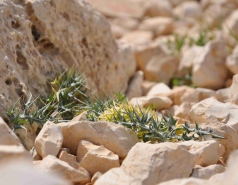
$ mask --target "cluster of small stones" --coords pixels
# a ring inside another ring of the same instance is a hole
[[[104,15],[111,24],[111,31],[117,41],[118,45],[125,43],[132,45],[136,63],[137,70],[129,82],[126,94],[131,103],[145,107],[153,105],[158,110],[158,114],[168,111],[178,120],[177,125],[186,122],[197,123],[204,129],[212,129],[214,133],[226,139],[215,139],[207,136],[198,141],[188,141],[173,143],[168,142],[156,144],[152,144],[139,142],[134,132],[120,125],[107,122],[91,122],[86,120],[81,116],[75,117],[72,121],[58,124],[46,122],[34,142],[34,148],[29,152],[25,149],[18,138],[1,118],[0,123],[0,184],[18,184],[15,182],[32,182],[32,184],[43,183],[47,185],[55,184],[120,185],[185,185],[221,185],[226,184],[237,185],[238,141],[238,42],[238,0],[92,0],[88,0],[97,11]],[[204,46],[190,45],[186,42],[178,55],[168,45],[168,40],[175,44],[175,34],[182,36],[186,33],[189,38],[197,39],[199,35],[199,30],[205,24],[209,25],[210,30],[213,34],[213,38],[207,41]],[[197,88],[186,86],[169,87],[170,80],[175,76],[183,76],[190,73],[192,82]],[[126,52],[121,53],[121,59],[125,58]],[[17,176],[22,179],[12,178]],[[126,69],[126,63],[122,67]],[[36,178],[41,180],[34,182]]]

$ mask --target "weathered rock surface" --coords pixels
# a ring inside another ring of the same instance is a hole
[[[238,46],[236,46],[233,51],[232,55],[228,56],[226,60],[226,65],[229,70],[235,75],[236,74],[238,74]]]
[[[1,165],[0,168],[1,184],[12,185],[20,185],[25,184],[25,185],[29,184],[40,185],[44,184],[45,185],[51,185],[55,184],[60,185],[70,185],[72,184],[61,176],[49,172],[45,173],[43,172],[39,169],[34,169],[32,165],[28,162],[24,160],[19,160],[17,161],[12,161],[12,163],[4,164],[6,165]]]
[[[217,141],[211,140],[209,141],[198,142],[196,141],[187,141],[180,143],[178,143],[180,146],[187,150],[191,153],[196,156],[195,163],[197,165],[204,166],[208,166],[214,164],[216,164],[220,156],[219,149],[219,144]]]
[[[229,102],[230,96],[230,88],[223,88],[225,89],[220,89],[216,91],[216,96],[215,96],[218,101],[225,103]]]
[[[138,105],[146,108],[152,106],[158,110],[169,108],[173,103],[170,99],[166,97],[152,96],[141,96],[143,97],[133,98],[131,99],[130,103],[136,106]]]
[[[238,92],[237,94],[238,88],[238,74],[233,76],[232,84],[230,88],[230,96],[229,100],[230,102],[235,104],[238,105]]]
[[[134,75],[130,81],[126,92],[126,97],[127,95],[128,99],[130,99],[134,97],[138,97],[142,96],[143,92],[142,91],[142,86],[144,75],[142,71],[137,71],[135,75]]]
[[[70,121],[72,122],[61,123],[57,124],[61,127],[63,134],[63,147],[70,148],[75,155],[77,150],[78,145],[81,140],[87,140],[92,142],[95,144],[104,146],[111,151],[116,154],[121,158],[125,158],[130,149],[138,142],[138,138],[134,132],[120,125],[108,122],[100,122],[80,121]]]
[[[205,185],[203,184],[210,185],[215,185],[211,183],[206,180],[195,178],[190,177],[192,178],[176,179],[168,181],[158,184],[159,185]]]
[[[135,63],[133,53],[129,49],[118,47],[113,37],[109,31],[110,27],[106,19],[92,8],[86,1],[72,1],[68,2],[61,0],[53,0],[49,2],[45,0],[35,1],[26,1],[26,5],[17,1],[7,1],[5,0],[1,2],[0,24],[1,42],[0,50],[1,66],[2,75],[0,86],[2,87],[0,93],[1,102],[0,115],[6,117],[5,114],[7,108],[18,100],[20,96],[28,97],[30,91],[35,98],[38,94],[45,95],[49,92],[48,80],[53,78],[59,72],[67,69],[74,65],[79,72],[85,73],[87,83],[91,90],[96,92],[100,96],[104,96],[104,90],[107,89],[108,95],[114,95],[114,93],[120,91],[125,92],[128,80],[135,73]]]
[[[187,177],[191,174],[193,166],[194,166],[195,158],[193,154],[191,154],[181,147],[176,144],[172,143],[168,143],[154,144],[154,145],[142,143],[138,143],[131,149],[126,158],[123,162],[120,168],[115,168],[110,170],[97,180],[95,184],[98,185],[110,184],[115,185],[123,184],[140,185],[146,185],[157,184],[164,181],[176,178],[182,178]]]
[[[216,174],[224,172],[225,170],[224,166],[217,164],[213,164],[215,165],[206,166],[208,167],[195,166],[191,175],[191,177],[203,179],[208,179],[212,176]]]
[[[14,133],[8,126],[0,116],[0,145],[13,145],[22,146],[22,145],[19,139],[18,138]]]
[[[227,31],[229,34],[232,30],[232,32],[236,37],[238,37],[238,10],[236,10],[238,9],[234,10],[226,20],[226,22],[225,20],[226,24]]]
[[[155,44],[149,46],[141,49],[136,52],[136,58],[137,64],[140,70],[144,72],[145,79],[149,81],[153,81],[157,82],[159,81],[163,82],[167,84],[169,83],[169,81],[175,73],[178,65],[179,63],[178,58],[172,56],[165,51],[160,44],[155,43]]]
[[[162,83],[157,83],[159,84],[154,85],[149,91],[147,94],[147,96],[159,96],[166,95],[171,92],[171,90],[166,84]]]
[[[216,123],[218,122],[226,124],[238,131],[238,121],[237,116],[238,106],[232,103],[222,103],[213,98],[208,98],[192,106],[189,115],[191,121],[201,123],[211,122]]]
[[[107,149],[103,146],[94,145],[94,144],[88,141],[82,140],[80,142],[78,146],[77,153],[77,160],[83,168],[85,168],[90,174],[92,176],[97,172],[105,173],[106,172],[112,168],[115,168],[120,166],[119,162],[119,158],[118,155],[115,154]]]
[[[151,1],[146,1],[145,5],[143,5],[147,8],[146,9],[145,15],[152,17],[156,17],[160,16],[167,17],[172,17],[173,13],[172,11],[172,7],[170,2],[166,0],[159,0],[161,1],[153,0],[149,0]]]
[[[56,124],[49,121],[47,122],[46,122],[40,132],[36,138],[35,143],[35,148],[38,154],[43,158],[49,155],[57,156],[57,155],[59,152],[63,142],[63,135],[60,126],[59,126]]]
[[[85,184],[88,182],[90,182],[90,176],[88,172],[85,169],[81,168],[76,170],[76,169],[72,167],[67,163],[58,159],[55,156],[49,155],[43,159],[39,164],[38,164],[34,166],[42,168],[45,172],[50,172],[55,173],[65,178],[71,182],[74,183],[78,183]]]
[[[1,164],[3,161],[4,163],[9,162],[13,162],[19,160],[24,160],[29,162],[33,161],[32,160],[30,153],[23,148],[22,146],[6,145],[0,145],[0,160]]]
[[[226,46],[222,40],[215,40],[207,43],[203,50],[201,52],[195,59],[193,66],[192,73],[192,80],[195,86],[201,87],[205,88],[216,89],[223,87],[225,85],[225,81],[227,76],[228,69],[226,67],[225,63],[226,57],[229,55],[228,50]]]
[[[76,158],[76,156],[69,154],[65,151],[61,151],[58,156],[58,158],[62,161],[66,162],[67,163],[72,167],[76,169],[80,169],[81,167],[77,161]]]

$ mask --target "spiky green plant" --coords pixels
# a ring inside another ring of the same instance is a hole
[[[74,70],[70,70],[61,74],[52,82],[52,93],[47,97],[39,97],[33,100],[32,99],[32,94],[26,102],[24,99],[20,99],[13,107],[9,108],[7,114],[10,120],[14,124],[14,129],[23,128],[24,123],[29,123],[32,125],[34,121],[42,126],[47,120],[49,120],[56,123],[64,121],[69,121],[75,116],[79,114],[83,111],[83,107],[87,104],[84,103],[90,98],[86,95],[87,88],[83,79],[82,75],[77,75]]]
[[[195,128],[191,128],[189,122],[182,125],[176,125],[177,120],[174,119],[171,115],[168,117],[164,116],[160,119],[157,115],[156,112],[149,108],[146,109],[141,107],[130,104],[125,98],[117,99],[119,97],[117,96],[113,99],[106,99],[105,103],[101,100],[97,99],[95,102],[91,102],[88,111],[87,118],[92,121],[107,121],[122,125],[133,130],[141,141],[154,143],[159,142],[164,142],[168,141],[173,142],[189,140],[196,140],[200,138],[205,135],[210,135],[215,138],[223,138],[213,134],[211,130],[207,131],[203,131],[197,123]]]

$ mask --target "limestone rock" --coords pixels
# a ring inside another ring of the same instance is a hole
[[[91,179],[91,183],[94,184],[95,184],[95,183],[102,175],[102,173],[100,172],[96,172]]]
[[[211,183],[207,180],[200,179],[196,178],[194,178],[190,177],[192,178],[176,179],[172,180],[161,183],[158,185],[202,185],[206,184],[207,185],[215,185]]]
[[[77,161],[76,158],[76,156],[69,154],[65,151],[61,151],[58,156],[58,158],[62,161],[66,162],[67,163],[72,167],[77,170],[81,168],[81,167]]]
[[[143,91],[142,95],[145,96],[146,96],[149,91],[153,86],[157,84],[156,82],[152,82],[144,80],[142,83],[142,93]]]
[[[215,40],[207,43],[203,50],[201,52],[194,60],[195,60],[193,65],[192,74],[192,80],[194,85],[198,87],[208,88],[213,89],[217,89],[222,87],[225,85],[225,81],[227,77],[227,69],[225,65],[225,61],[228,54],[228,51],[223,41],[219,40]]]
[[[183,17],[189,17],[197,19],[201,18],[202,14],[202,10],[201,6],[198,2],[194,1],[189,1],[191,2],[184,2],[182,3],[174,9],[174,12],[176,16]]]
[[[131,149],[126,158],[123,162],[120,168],[115,168],[107,172],[101,177],[97,180],[95,184],[98,185],[110,184],[115,185],[123,184],[140,185],[145,185],[158,184],[158,183],[176,178],[184,178],[189,176],[192,170],[194,163],[195,157],[184,149],[176,144],[172,143],[148,144],[142,143],[138,143]]]
[[[182,102],[184,102],[197,103],[203,100],[211,97],[215,97],[216,93],[215,91],[209,89],[203,88],[197,88],[193,91],[190,92],[192,93],[187,93],[187,95],[184,95],[181,99]]]
[[[63,147],[70,148],[74,155],[76,153],[78,145],[81,140],[87,140],[92,142],[97,145],[103,145],[109,150],[116,154],[121,158],[125,158],[130,149],[138,142],[138,138],[134,132],[128,129],[123,126],[108,122],[100,122],[80,121],[73,121],[69,122],[61,123],[57,124],[61,127],[63,134]]]
[[[182,104],[184,99],[182,98],[185,97],[188,95],[194,93],[192,92],[196,90],[193,88],[191,88],[187,86],[176,86],[170,91],[172,92],[168,93],[168,97],[172,100],[175,105],[178,105]]]
[[[13,145],[22,146],[22,145],[19,139],[18,138],[14,133],[4,121],[0,116],[0,145]]]
[[[119,16],[121,17],[117,17],[113,19],[109,19],[109,20],[112,25],[116,25],[121,27],[129,31],[136,30],[137,26],[138,28],[139,20],[137,19],[132,17],[124,16]]]
[[[231,30],[233,34],[237,37],[238,37],[238,11],[236,8],[229,16],[225,21],[225,26],[227,33],[230,33]]]
[[[191,103],[187,102],[182,103],[176,110],[175,109],[174,116],[185,119],[189,120],[189,114],[191,107]]]
[[[157,83],[159,84],[154,85],[147,94],[147,96],[162,96],[167,94],[171,92],[171,90],[166,84],[162,83]]]
[[[6,145],[0,145],[0,163],[12,162],[15,161],[24,160],[30,162],[32,162],[32,158],[29,152],[25,150],[22,146]]]
[[[191,68],[192,70],[193,65],[196,61],[196,58],[199,57],[199,56],[203,50],[203,47],[199,46],[193,46],[190,48],[184,53],[183,54],[178,68],[179,74],[184,75],[188,74],[186,73],[191,73]]]
[[[235,104],[238,105],[238,92],[237,94],[238,88],[238,74],[233,76],[232,84],[230,88],[230,96],[229,100],[230,102]]]
[[[189,115],[191,121],[201,123],[207,123],[205,122],[215,123],[219,122],[230,126],[233,128],[238,131],[238,120],[237,116],[238,106],[234,104],[230,103],[222,103],[213,98],[208,98],[192,106]]]
[[[213,140],[210,140],[208,141],[199,142],[195,141],[187,141],[179,143],[178,144],[185,149],[196,156],[195,164],[197,165],[204,166],[208,166],[214,164],[216,164],[220,156],[219,149],[219,144],[218,142]]]
[[[230,94],[230,88],[223,88],[225,89],[220,89],[216,91],[216,96],[215,96],[218,101],[225,103],[229,102]]]
[[[85,168],[90,174],[92,176],[97,172],[105,173],[106,172],[112,168],[118,167],[120,166],[119,162],[119,158],[118,155],[115,154],[107,149],[103,146],[94,145],[94,144],[88,141],[83,140],[79,143],[77,151],[77,160],[83,168]]]
[[[39,169],[34,169],[31,163],[28,162],[23,160],[18,160],[20,161],[16,161],[2,165],[0,167],[1,184],[12,185],[22,185],[22,184],[26,185],[30,184],[39,185],[45,184],[43,185],[70,185],[72,184],[61,176],[49,172],[45,173],[43,172]]]
[[[130,102],[131,103],[136,106],[138,105],[147,108],[145,107],[155,106],[156,109],[159,110],[165,109],[170,107],[173,103],[170,99],[166,97],[152,96],[142,96],[144,97],[132,98]]]
[[[38,154],[43,158],[49,155],[57,156],[57,155],[59,152],[63,142],[63,137],[61,129],[58,125],[52,122],[48,121],[44,124],[44,125],[40,132],[36,138],[35,143],[35,148]]]
[[[222,165],[216,164],[208,166],[207,167],[195,166],[191,175],[191,177],[203,179],[208,179],[212,176],[216,174],[221,173],[225,171],[225,169]]]
[[[178,58],[175,57],[170,55],[158,42],[147,47],[142,48],[136,51],[136,59],[138,67],[138,68],[144,72],[145,80],[158,82],[159,81],[163,82],[167,84],[168,84],[171,78],[172,78],[176,71],[179,63]]]
[[[126,97],[127,95],[128,99],[130,99],[134,97],[138,97],[142,96],[142,86],[144,75],[142,71],[137,71],[135,75],[132,78],[129,83],[129,85],[126,92]]]
[[[236,46],[233,51],[232,55],[228,56],[226,60],[226,65],[229,70],[235,75],[236,74],[238,74],[238,46]]]
[[[96,9],[104,15],[109,17],[113,17],[126,16],[137,18],[142,18],[142,17],[144,14],[143,1],[127,0],[119,0],[121,1],[113,0],[88,0]]]
[[[143,30],[150,31],[154,33],[154,36],[165,35],[171,34],[173,31],[173,20],[172,18],[162,17],[153,17],[155,18],[150,18],[146,19],[140,24],[138,28],[139,30]]]
[[[123,42],[134,45],[146,45],[150,44],[151,40],[152,42],[153,35],[151,31],[150,31],[136,30],[138,31],[133,31],[125,33],[120,39],[121,42]]]
[[[161,1],[153,0],[149,0],[151,1],[147,1],[144,6],[146,7],[146,10],[145,15],[147,15],[151,17],[156,17],[161,16],[168,17],[172,17],[173,13],[172,11],[172,7],[169,1],[165,0],[159,0]]]
[[[42,160],[42,157],[39,155],[37,153],[35,149],[36,148],[32,148],[30,151],[30,152],[32,156],[33,161],[37,161]]]
[[[238,148],[238,138],[237,131],[232,128],[231,127],[224,124],[225,123],[220,123],[216,122],[218,123],[206,123],[200,124],[201,128],[205,130],[212,129],[212,132],[217,135],[224,137],[226,139],[217,139],[218,142],[225,147],[225,151],[224,154],[221,150],[221,148],[219,145],[219,152],[222,156],[224,159],[224,161],[226,161],[230,153]],[[204,137],[204,140],[210,140],[213,138],[209,137]]]
[[[55,156],[49,155],[43,159],[38,166],[37,164],[36,167],[40,167],[41,168],[46,172],[50,172],[55,173],[65,178],[71,182],[74,183],[78,183],[85,184],[88,182],[90,182],[90,176],[88,172],[85,169],[81,168],[76,170],[67,163],[58,159]]]
[[[130,55],[134,57],[132,52],[118,46],[110,32],[110,26],[106,19],[85,1],[73,1],[67,2],[63,0],[55,0],[49,1],[45,0],[33,1],[28,0],[24,6],[18,1],[1,1],[0,25],[1,41],[0,57],[2,74],[0,85],[1,86],[0,97],[2,103],[0,109],[0,114],[5,120],[6,116],[5,113],[8,107],[12,106],[21,96],[28,98],[30,91],[35,98],[38,94],[45,95],[49,93],[48,79],[54,78],[58,73],[67,69],[74,65],[77,72],[84,73],[88,86],[92,92],[96,92],[99,96],[103,96],[107,88],[107,95],[114,95],[117,91],[125,92],[128,81],[135,71],[135,62],[134,58],[129,58],[124,56]],[[123,68],[125,64],[128,68]],[[140,9],[144,7],[139,6]]]

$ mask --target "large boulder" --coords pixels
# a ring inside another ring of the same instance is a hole
[[[158,183],[176,178],[182,178],[189,177],[193,169],[195,160],[195,156],[184,149],[178,145],[173,143],[168,143],[154,144],[154,145],[142,143],[138,143],[131,149],[126,158],[123,162],[120,168],[115,168],[110,170],[101,177],[96,181],[95,185],[103,185],[107,184],[116,185],[126,184],[137,185],[147,185],[158,184]]]
[[[75,155],[80,141],[83,140],[87,140],[92,142],[97,145],[104,145],[108,149],[119,156],[121,158],[125,158],[130,149],[139,141],[136,135],[132,130],[128,129],[121,125],[118,125],[114,123],[106,122],[100,122],[80,121],[73,121],[69,122],[61,123],[57,124],[61,127],[63,134],[63,147],[70,148]]]
[[[44,0],[29,0],[24,4],[20,1],[10,1],[4,0],[0,2],[1,9],[0,16],[0,37],[1,41],[0,50],[1,78],[0,83],[1,88],[0,95],[1,101],[0,116],[5,116],[7,108],[18,100],[22,96],[28,97],[30,91],[35,97],[39,94],[46,95],[49,91],[49,79],[54,78],[59,72],[74,66],[77,71],[85,74],[86,80],[89,88],[100,96],[104,96],[104,90],[107,89],[108,95],[112,95],[116,92],[126,90],[128,80],[134,74],[136,65],[132,51],[127,46],[118,47],[110,31],[110,26],[106,19],[85,1],[80,1],[74,0],[69,2],[62,0],[54,0],[50,1]]]

